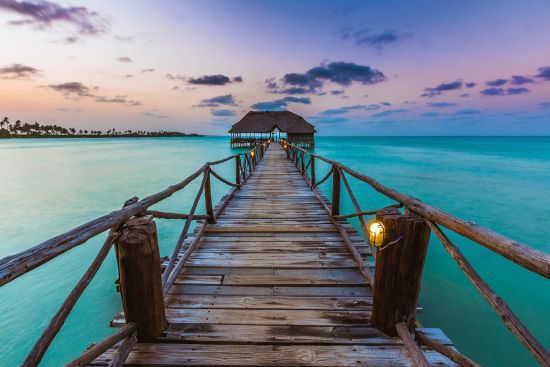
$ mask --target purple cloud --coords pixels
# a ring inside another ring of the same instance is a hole
[[[275,78],[267,78],[269,79],[265,79],[264,82],[266,85],[266,89],[278,89],[279,87],[278,83],[276,82]]]
[[[529,92],[530,91],[526,88],[522,87],[516,88],[511,87],[506,89],[500,88],[488,88],[481,91],[479,92],[482,94],[488,96],[498,96],[511,95],[515,95]]]
[[[125,56],[121,56],[123,57],[119,57],[115,58],[115,61],[125,63],[130,63],[134,61],[129,57]]]
[[[226,95],[222,95],[207,99],[200,100],[200,104],[193,106],[196,107],[218,107],[221,105],[232,106],[236,106],[238,105],[235,100],[234,96],[232,94],[228,94]]]
[[[237,76],[232,79],[225,75],[221,74],[216,74],[214,75],[204,75],[200,77],[196,78],[190,78],[187,80],[189,84],[199,85],[222,86],[231,83],[238,83],[243,81],[242,76]]]
[[[452,107],[457,105],[456,103],[446,102],[434,102],[427,104],[431,107],[442,108],[448,107]]]
[[[52,2],[43,0],[35,1],[0,0],[0,9],[21,15],[24,19],[8,22],[12,25],[35,25],[41,28],[45,28],[57,23],[66,23],[75,26],[80,34],[89,35],[97,35],[106,31],[106,22],[97,12],[91,11],[85,7],[64,7]]]
[[[494,80],[485,82],[485,85],[492,87],[498,87],[502,86],[508,82],[508,80],[506,79],[500,79],[502,78]]]
[[[532,83],[536,82],[532,79],[524,76],[517,75],[513,75],[515,76],[512,76],[511,84],[516,85],[521,85],[529,83]]]
[[[290,103],[311,104],[311,100],[306,97],[293,97],[289,96],[277,100],[266,102],[259,102],[252,105],[251,104],[251,108],[255,110],[280,110],[287,106]]]
[[[13,64],[0,68],[0,78],[7,79],[31,79],[31,77],[36,76],[40,71],[33,67],[21,64]]]
[[[539,73],[534,77],[545,79],[543,80],[550,81],[550,66],[546,66],[548,67],[542,67],[538,68]]]
[[[98,96],[95,100],[95,102],[102,103],[116,103],[127,104],[133,106],[138,106],[142,105],[142,103],[138,101],[134,100],[129,100],[126,95],[119,95],[121,96],[116,96],[113,98],[111,98],[103,96]]]
[[[529,92],[529,89],[528,89],[524,87],[520,87],[516,88],[511,87],[506,89],[506,91],[508,95],[515,95]]]
[[[340,115],[348,113],[350,111],[359,110],[368,111],[377,110],[381,108],[381,104],[371,104],[367,105],[357,105],[347,106],[339,108],[333,109],[329,109],[322,111],[319,115],[329,116],[332,115]]]
[[[481,90],[480,93],[487,96],[494,96],[505,95],[506,93],[504,89],[502,88],[486,88],[488,89]]]
[[[347,40],[345,39],[353,38],[356,45],[373,47],[378,50],[380,50],[386,46],[395,43],[400,40],[404,37],[395,30],[386,30],[379,32],[374,32],[370,29],[366,28],[351,32],[349,29],[342,30],[341,35],[342,39]]]
[[[424,89],[425,93],[424,93],[420,96],[427,97],[431,97],[439,95],[446,91],[456,90],[462,88],[463,84],[463,82],[459,80],[456,81],[447,83],[442,83],[434,87],[429,87]]]
[[[97,90],[97,87],[90,87],[86,86],[79,82],[67,82],[65,83],[56,84],[52,85],[48,85],[47,88],[48,88],[61,93],[68,97],[70,96],[87,97],[95,97],[92,91]]]
[[[76,98],[83,97],[94,98],[94,102],[101,103],[117,103],[126,104],[130,106],[139,106],[143,104],[139,101],[128,99],[126,95],[121,95],[113,97],[100,96],[94,93],[100,89],[97,87],[90,87],[78,82],[67,82],[65,83],[55,84],[46,86],[46,88],[62,93],[67,98]]]
[[[472,108],[464,108],[466,109],[457,110],[455,113],[455,115],[469,115],[478,114],[482,112],[478,109]]]
[[[354,63],[344,62],[331,62],[310,69],[304,73],[287,73],[281,79],[282,84],[287,88],[280,89],[279,85],[274,78],[266,79],[265,83],[267,88],[271,93],[288,94],[304,94],[309,93],[323,95],[320,90],[326,82],[331,82],[342,86],[347,87],[354,83],[366,85],[375,84],[383,81],[387,79],[385,75],[380,71],[365,65],[359,65]]]

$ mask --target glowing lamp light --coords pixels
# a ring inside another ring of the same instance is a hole
[[[254,151],[251,151],[250,155],[251,153],[251,157],[254,157],[255,153]]]
[[[379,247],[383,245],[385,238],[385,230],[383,224],[379,222],[375,221],[370,224],[369,229],[369,243],[374,246]]]

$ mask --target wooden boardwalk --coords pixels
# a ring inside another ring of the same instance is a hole
[[[189,259],[165,299],[166,310],[169,326],[159,339],[149,343],[136,343],[126,361],[126,366],[367,366],[414,366],[414,362],[400,339],[391,337],[370,326],[372,292],[345,244],[319,201],[278,144],[273,144],[257,168],[218,218],[217,223],[208,226],[198,248]],[[369,247],[349,223],[342,222],[363,257],[369,254]],[[455,365],[435,351],[426,350],[424,354],[432,366]],[[452,344],[439,329],[421,329],[429,336],[447,345]],[[108,365],[111,353],[107,352],[90,365]],[[125,318],[119,317],[114,323],[123,323]]]

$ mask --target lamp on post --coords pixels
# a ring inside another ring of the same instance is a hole
[[[369,228],[368,232],[369,236],[368,240],[370,244],[376,247],[380,247],[384,244],[385,236],[385,229],[382,223],[377,221],[373,221],[369,226]]]

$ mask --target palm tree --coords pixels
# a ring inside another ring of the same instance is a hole
[[[8,117],[4,117],[2,121],[0,121],[0,128],[2,128],[5,124],[6,126],[10,123]]]

